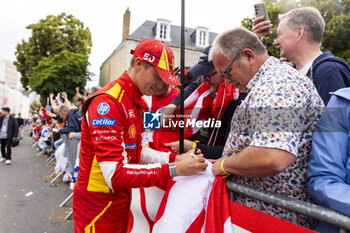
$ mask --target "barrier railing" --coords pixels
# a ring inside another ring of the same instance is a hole
[[[79,160],[80,146],[80,139],[75,139],[75,138],[71,140],[69,139],[67,134],[63,134],[62,137],[64,145],[64,154],[63,156],[67,158],[67,165],[66,165],[64,170],[62,170],[57,173],[54,170],[53,173],[49,176],[53,178],[50,182],[50,183],[54,183],[64,172],[69,172],[72,176],[77,174],[73,174],[76,166]],[[45,162],[46,165],[48,165],[54,161],[56,161],[55,153],[51,153]],[[73,196],[73,192],[58,206],[63,207],[67,204],[67,203]],[[71,209],[64,219],[65,220],[67,220],[71,218],[73,214],[74,213]],[[31,143],[33,148],[37,146],[38,146],[38,142],[31,137]],[[48,148],[43,150],[39,153],[37,155],[40,159],[48,150]],[[74,186],[74,182],[72,180],[73,185],[69,186],[73,190]]]
[[[350,217],[325,207],[295,199],[274,193],[264,190],[259,189],[255,187],[249,185],[237,183],[227,179],[227,186],[229,193],[231,201],[232,199],[232,192],[238,193],[255,199],[259,201],[259,205],[261,208],[261,202],[269,203],[286,209],[295,213],[292,223],[299,224],[299,214],[301,214],[333,225],[339,228],[339,233],[346,233],[346,230],[350,231]]]

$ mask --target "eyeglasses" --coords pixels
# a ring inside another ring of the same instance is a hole
[[[215,72],[209,75],[207,74],[203,75],[203,77],[206,81],[210,81],[210,80],[217,72],[216,70]]]
[[[219,76],[223,78],[230,78],[233,76],[227,71],[229,70],[233,63],[238,57],[240,55],[241,51],[239,51],[235,56],[231,62],[225,70],[226,71],[224,71],[221,73],[219,73]]]

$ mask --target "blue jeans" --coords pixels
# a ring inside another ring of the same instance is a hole
[[[63,139],[62,138],[58,140],[54,143],[54,149],[56,149],[63,143]]]

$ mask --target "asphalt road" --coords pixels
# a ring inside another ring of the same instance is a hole
[[[68,185],[64,184],[60,178],[54,185],[50,184],[51,179],[49,176],[53,171],[53,166],[45,166],[46,154],[41,158],[37,157],[36,148],[32,148],[28,136],[20,141],[20,145],[13,149],[12,154],[12,165],[6,165],[0,162],[0,233],[74,233],[74,225],[73,220],[63,220],[71,209],[72,205],[71,199],[64,208],[59,207],[60,204],[71,192]],[[33,192],[32,195],[25,197],[29,192]]]

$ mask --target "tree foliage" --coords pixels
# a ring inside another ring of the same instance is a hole
[[[274,26],[273,29],[274,34],[270,36],[266,36],[263,43],[267,46],[269,54],[274,56],[279,57],[279,50],[273,44],[273,42],[276,37],[276,30],[279,22],[278,17],[279,14],[284,13],[292,9],[300,7],[312,6],[318,9],[326,22],[325,33],[323,38],[322,47],[322,51],[331,51],[334,55],[343,58],[350,64],[350,0],[265,0],[270,20]],[[253,18],[246,18],[241,21],[243,26],[250,30],[252,26]]]
[[[21,74],[21,83],[26,90],[29,83],[29,78],[37,65],[44,59],[60,53],[64,50],[84,55],[90,55],[92,43],[91,38],[91,34],[89,28],[85,28],[83,23],[77,19],[72,15],[67,15],[63,13],[57,16],[49,15],[45,19],[41,19],[38,23],[28,25],[26,28],[32,31],[32,34],[28,41],[22,40],[22,42],[17,45],[15,54],[17,61],[14,63]]]
[[[42,103],[46,103],[46,99],[51,92],[56,93],[66,91],[69,99],[71,99],[75,94],[75,87],[79,87],[80,89],[84,89],[86,82],[89,78],[90,74],[87,69],[88,63],[88,57],[89,56],[71,52],[66,50],[64,50],[58,54],[52,56],[48,58],[44,58],[35,68],[29,78],[29,85],[32,89],[40,94]]]

